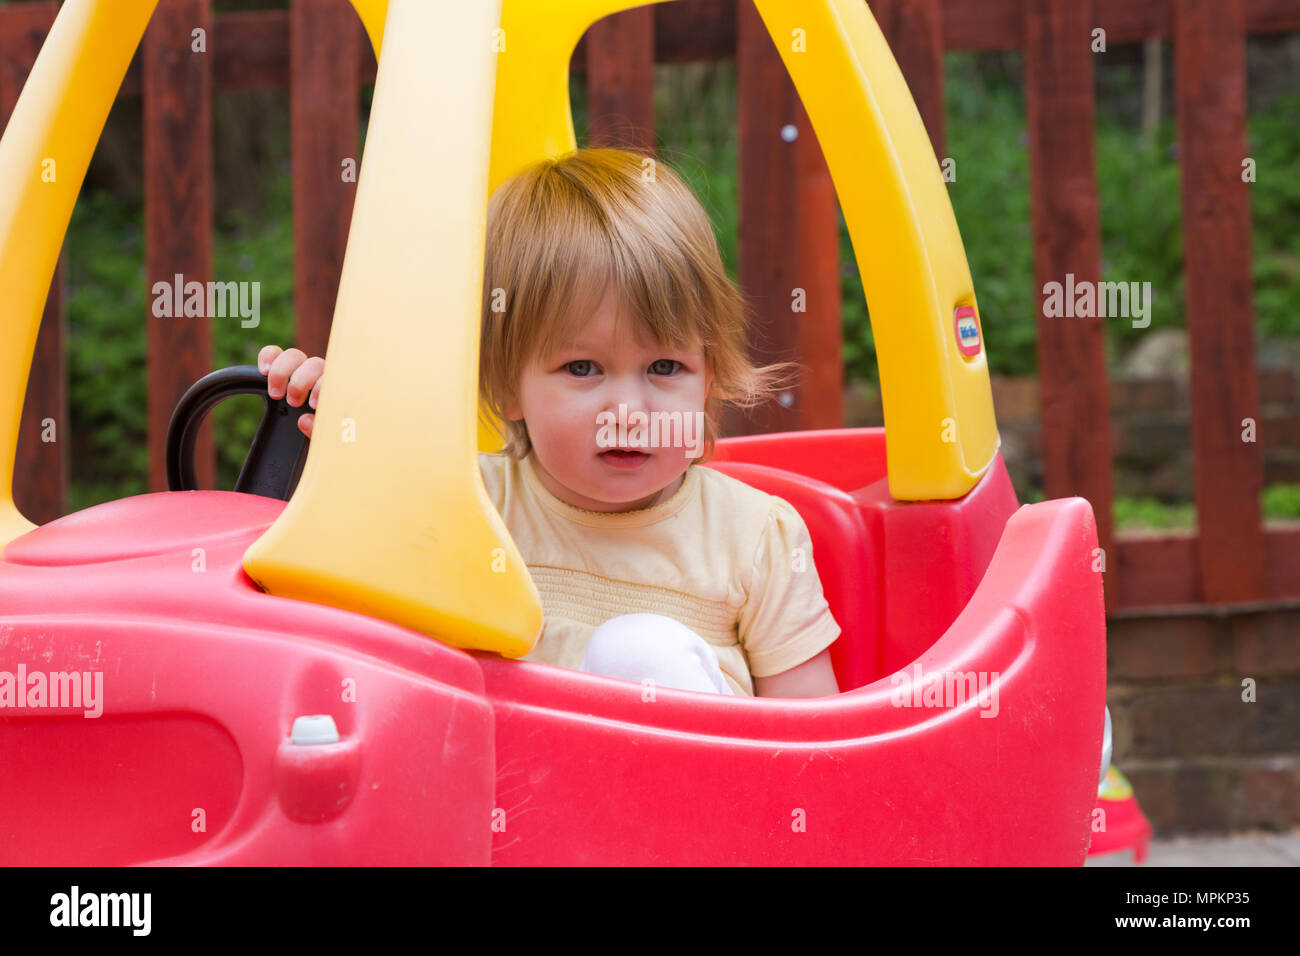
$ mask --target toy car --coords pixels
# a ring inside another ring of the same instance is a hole
[[[542,626],[540,599],[477,475],[477,451],[497,447],[475,424],[484,209],[491,188],[527,162],[575,148],[565,68],[576,41],[595,19],[637,4],[628,0],[507,0],[503,3],[353,0],[380,58],[374,103],[328,355],[330,377],[308,449],[290,439],[296,409],[272,402],[235,491],[192,490],[189,437],[210,402],[261,381],[249,368],[209,376],[177,408],[167,455],[173,490],[107,502],[34,528],[13,507],[11,488],[18,420],[42,305],[81,174],[156,0],[67,0],[0,142],[0,171],[34,167],[57,151],[65,179],[58,191],[16,174],[5,229],[35,228],[31,255],[19,262],[10,240],[0,260],[11,306],[0,344],[0,476],[0,668],[26,696],[0,710],[0,863],[72,864],[1082,864],[1097,803],[1105,686],[1105,627],[1093,510],[1079,497],[1019,507],[999,451],[979,309],[941,172],[903,78],[867,6],[857,0],[756,0],[775,40],[803,29],[816,56],[780,48],[831,168],[866,288],[879,355],[886,426],[724,439],[711,466],[791,502],[808,523],[827,600],[843,632],[831,650],[841,694],[813,701],[736,697],[662,689],[523,660]],[[384,376],[385,364],[431,355],[437,367]],[[499,57],[485,38],[500,29],[511,52]]]

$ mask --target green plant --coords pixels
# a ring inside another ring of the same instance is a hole
[[[1189,502],[1167,504],[1151,498],[1116,498],[1114,502],[1114,522],[1117,530],[1159,530],[1190,529],[1195,527],[1195,506]]]
[[[1262,504],[1265,515],[1268,519],[1285,520],[1300,519],[1300,483],[1281,483],[1268,486],[1263,491]]]
[[[291,210],[292,180],[284,170],[274,178],[267,196],[268,216],[262,221],[254,221],[244,213],[231,213],[231,230],[214,235],[214,272],[221,280],[258,282],[260,291],[260,322],[257,327],[245,329],[238,318],[212,318],[214,368],[256,363],[257,354],[266,343],[288,348],[293,343],[293,244]],[[224,402],[213,411],[217,449],[217,487],[226,489],[233,488],[265,404],[254,396],[240,397]]]
[[[71,408],[71,510],[146,490],[146,308],[141,201],[88,190],[76,204],[66,242],[69,400]],[[956,180],[949,186],[986,327],[991,370],[1002,375],[1032,374],[1036,368],[1036,295],[1029,211],[1028,158],[1019,55],[952,53],[945,56],[948,153],[956,160]],[[1099,102],[1096,142],[1103,250],[1103,279],[1151,282],[1155,293],[1152,327],[1180,327],[1183,290],[1180,181],[1173,145],[1176,128],[1169,118],[1157,129],[1152,147],[1143,148],[1133,123]],[[658,151],[690,184],[712,217],[725,265],[737,277],[738,190],[735,63],[656,66],[656,130]],[[1300,177],[1291,172],[1300,166],[1300,95],[1294,94],[1250,115],[1250,149],[1258,170],[1252,189],[1256,320],[1259,335],[1300,337]],[[223,281],[260,281],[261,325],[244,330],[238,321],[213,319],[214,367],[253,362],[260,345],[293,340],[291,182],[284,162],[273,181],[249,185],[266,191],[265,213],[255,218],[235,211],[220,217],[214,236],[214,274]],[[844,359],[848,379],[878,382],[867,304],[841,216]],[[215,411],[219,487],[231,488],[262,407],[256,399],[239,398]],[[1264,494],[1269,517],[1296,517],[1294,486],[1276,486]],[[585,77],[574,76],[571,86],[578,143],[587,139]],[[1118,521],[1175,521],[1142,503],[1116,503]],[[1117,355],[1138,342],[1143,333],[1124,321],[1105,326]],[[363,123],[373,89],[361,90]]]
[[[102,191],[84,193],[75,207],[66,241],[68,337],[67,347],[71,436],[69,511],[146,491],[147,467],[147,308],[143,256],[142,206],[138,198],[121,199]],[[284,171],[269,185],[266,218],[254,222],[245,213],[231,212],[214,235],[214,277],[224,281],[258,281],[260,322],[256,328],[243,329],[239,317],[211,318],[214,368],[255,363],[257,351],[267,343],[287,344],[292,341],[293,315],[292,225],[290,215],[291,180]],[[261,414],[262,402],[252,396],[232,398],[212,411],[217,458],[217,488],[232,488]]]
[[[69,509],[75,511],[98,502],[144,492],[147,460],[147,396],[144,372],[146,345],[142,212],[138,202],[118,200],[106,191],[81,195],[74,209],[66,243],[67,373],[71,439]]]

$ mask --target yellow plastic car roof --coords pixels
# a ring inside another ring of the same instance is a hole
[[[297,489],[278,520],[246,553],[245,569],[266,591],[382,617],[456,645],[520,656],[530,651],[542,627],[540,599],[503,523],[483,492],[476,451],[495,447],[495,437],[478,425],[477,371],[486,202],[492,188],[530,162],[576,149],[568,92],[568,64],[577,41],[595,20],[640,4],[637,0],[504,0],[352,0],[379,57],[375,94],[329,346],[330,388],[322,393],[308,459]],[[891,494],[902,501],[964,496],[992,462],[999,445],[972,281],[946,188],[918,111],[877,24],[862,0],[756,0],[756,6],[804,102],[833,177],[870,305],[883,396]],[[105,121],[157,0],[66,0],[20,97],[0,149],[0,285],[7,293],[0,325],[0,546],[32,528],[12,501],[12,481],[21,409],[44,302],[76,197]],[[56,158],[58,182],[42,182],[42,160]]]

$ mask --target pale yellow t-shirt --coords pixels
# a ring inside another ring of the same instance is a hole
[[[624,614],[650,612],[674,618],[704,638],[716,652],[721,671],[736,694],[754,696],[753,676],[773,676],[805,662],[829,646],[841,632],[826,602],[813,561],[811,541],[806,526],[792,504],[709,468],[691,464],[674,496],[648,509],[605,514],[575,507],[555,497],[540,483],[531,455],[520,461],[500,453],[479,453],[480,466],[486,490],[510,532],[540,593],[544,614],[543,634],[525,659],[578,669],[592,631],[606,620]]]

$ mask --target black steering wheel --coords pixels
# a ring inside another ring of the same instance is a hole
[[[198,490],[194,461],[196,440],[200,425],[210,409],[226,398],[240,394],[258,394],[266,401],[266,408],[234,488],[236,492],[255,494],[288,501],[296,486],[306,459],[309,440],[298,428],[298,418],[313,411],[305,400],[300,407],[289,406],[286,398],[272,400],[268,393],[268,379],[254,365],[241,365],[218,370],[206,375],[189,388],[174,410],[167,430],[165,458],[169,490]]]

